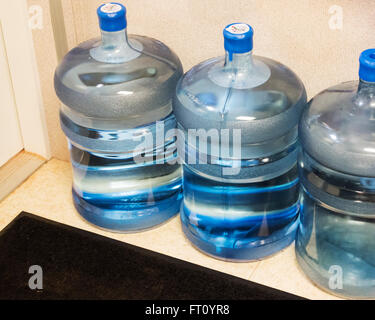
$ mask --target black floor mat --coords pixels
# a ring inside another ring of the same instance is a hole
[[[22,213],[0,233],[0,299],[125,299],[178,300],[182,299],[193,300],[199,299],[206,300],[217,299],[221,300],[290,299],[300,299],[300,298],[280,291],[212,270],[101,236],[51,221],[26,213]],[[41,266],[43,273],[43,290],[31,290],[28,283],[30,278],[29,269],[33,265]]]

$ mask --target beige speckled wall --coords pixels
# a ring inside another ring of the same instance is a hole
[[[46,115],[48,132],[50,141],[51,154],[55,157],[62,159],[67,159],[66,142],[64,141],[64,137],[61,131],[58,127],[58,113],[59,103],[54,91],[53,82],[54,69],[57,64],[57,59],[50,15],[49,4],[49,0],[28,0],[28,4],[30,9],[30,18],[35,17],[38,12],[42,12],[42,19],[39,23],[41,28],[37,27],[31,32],[33,33],[34,45],[41,84],[43,102]],[[34,12],[33,7],[34,5],[39,10]]]
[[[186,70],[204,59],[223,54],[222,28],[228,23],[239,21],[250,23],[255,28],[255,54],[267,56],[280,61],[292,68],[304,81],[310,97],[325,88],[336,83],[357,78],[358,56],[363,49],[375,46],[375,0],[192,0],[120,0],[128,8],[129,33],[144,34],[158,39],[169,45],[180,57]],[[36,45],[40,63],[45,100],[53,155],[59,158],[67,159],[66,143],[58,125],[56,100],[51,91],[52,73],[56,62],[51,56],[50,37],[43,38],[35,34]],[[69,48],[77,43],[99,34],[96,13],[96,9],[102,0],[62,0]],[[46,3],[48,0],[28,0],[32,2]],[[340,18],[342,9],[342,29]]]

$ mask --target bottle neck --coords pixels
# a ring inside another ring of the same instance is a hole
[[[91,57],[98,61],[108,63],[123,63],[134,59],[140,56],[143,46],[138,42],[133,40],[130,45],[127,33],[127,29],[125,29],[115,32],[108,32],[101,30],[102,40],[100,45],[90,50]]]
[[[367,82],[361,79],[359,81],[358,92],[366,91],[370,91],[374,92],[375,90],[375,82]]]
[[[114,50],[126,47],[130,47],[128,42],[127,29],[125,29],[115,32],[109,32],[101,30],[102,45],[101,43],[101,45],[104,50]]]
[[[243,71],[250,71],[253,69],[254,65],[253,56],[252,51],[244,53],[239,54],[235,53],[231,53],[227,51],[226,50],[225,61],[225,68],[235,69]]]
[[[268,65],[260,60],[254,58],[251,51],[240,54],[232,54],[227,51],[226,53],[224,66],[221,66],[217,68],[212,68],[209,74],[209,78],[215,83],[220,86],[228,88],[243,89],[248,89],[258,87],[267,82],[271,76],[271,71]]]
[[[372,116],[371,117],[375,119],[375,83],[373,82],[367,82],[360,79],[356,96],[354,100],[355,105],[357,111],[362,113],[366,110],[370,112],[371,112]]]

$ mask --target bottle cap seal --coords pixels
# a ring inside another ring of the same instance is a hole
[[[254,35],[253,29],[250,25],[243,23],[233,23],[227,26],[226,26],[223,32],[224,38],[224,44],[225,50],[229,52],[231,56],[234,53],[244,53],[252,51],[253,47],[253,33]]]
[[[366,82],[375,82],[375,49],[370,49],[363,51],[361,55],[359,60],[360,62],[360,66],[359,75],[360,79]]]
[[[100,28],[104,31],[110,32],[114,32],[122,30],[126,28],[127,26],[126,13],[126,9],[123,5],[119,3],[112,2],[101,5],[98,9],[97,12],[99,19]]]

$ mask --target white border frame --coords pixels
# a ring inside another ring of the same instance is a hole
[[[14,0],[0,4],[0,9],[2,12],[2,20],[4,39],[6,46],[10,71],[18,114],[21,132],[24,144],[25,151],[37,154],[49,160],[51,156],[49,144],[48,134],[41,92],[39,75],[35,55],[32,37],[32,33],[29,27],[29,20],[27,0]],[[11,15],[6,14],[11,11]]]

